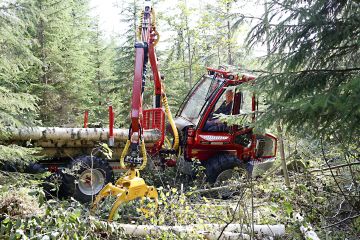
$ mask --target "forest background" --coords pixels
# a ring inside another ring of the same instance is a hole
[[[217,67],[223,65],[235,66],[235,70],[240,72],[247,71],[258,76],[257,85],[251,89],[262,95],[267,106],[266,113],[260,118],[259,128],[273,129],[284,135],[286,142],[286,153],[294,159],[300,159],[306,168],[313,169],[336,167],[337,172],[325,173],[319,177],[307,176],[304,191],[309,194],[311,202],[294,203],[297,192],[292,192],[291,209],[299,208],[308,213],[309,218],[325,236],[333,225],[343,230],[340,234],[356,236],[360,228],[359,160],[360,88],[360,8],[359,1],[337,1],[333,0],[303,1],[284,0],[264,2],[260,1],[220,0],[208,2],[189,3],[185,0],[172,1],[168,9],[157,12],[157,27],[162,37],[158,47],[158,54],[161,72],[165,77],[165,88],[174,113],[185,95],[204,72],[206,66]],[[127,127],[133,71],[135,34],[139,20],[140,6],[138,1],[123,1],[117,6],[121,21],[118,35],[109,37],[100,30],[98,18],[93,16],[87,0],[0,0],[0,135],[6,136],[5,128],[36,125],[73,127],[82,125],[84,111],[88,109],[91,123],[107,126],[107,106],[112,103],[116,116],[115,127]],[[32,160],[32,150],[11,146],[0,145],[0,161],[26,162]],[[149,80],[145,97],[147,106],[151,106],[152,84]],[[160,0],[154,3],[155,7],[166,1]]]

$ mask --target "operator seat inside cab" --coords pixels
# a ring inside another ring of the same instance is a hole
[[[228,115],[236,115],[247,111],[251,111],[248,109],[251,108],[251,96],[246,92],[241,92],[234,87],[227,87],[222,93],[215,105],[213,107],[210,114],[208,115],[207,120],[202,130],[202,131],[207,132],[228,132],[229,128],[228,124],[221,118],[221,116]]]

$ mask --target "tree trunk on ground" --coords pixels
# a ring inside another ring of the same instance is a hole
[[[172,232],[186,236],[187,234],[196,233],[203,235],[207,239],[251,239],[249,235],[247,234],[251,232],[251,227],[247,225],[235,224],[197,224],[182,226],[165,226],[143,225],[119,224],[113,224],[124,229],[125,233],[134,236],[147,236],[151,234],[158,234],[162,232]],[[254,225],[254,232],[260,235],[270,236],[275,237],[283,236],[285,233],[285,225]]]

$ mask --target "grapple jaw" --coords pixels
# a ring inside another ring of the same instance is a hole
[[[105,197],[112,196],[116,197],[116,201],[114,202],[109,215],[108,221],[112,221],[115,214],[117,210],[121,204],[127,202],[140,198],[142,205],[145,198],[153,199],[155,203],[155,210],[158,206],[158,193],[155,187],[147,185],[144,180],[140,176],[138,169],[131,168],[125,175],[125,176],[117,180],[116,184],[109,183],[100,191],[96,197],[94,202],[91,208],[91,213],[94,213],[99,204]],[[142,207],[141,210],[144,213],[150,215],[155,214],[150,210]]]

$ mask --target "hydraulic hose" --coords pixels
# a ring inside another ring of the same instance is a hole
[[[165,108],[165,111],[167,115],[167,117],[172,129],[174,137],[174,140],[172,148],[177,151],[179,148],[179,138],[178,131],[177,129],[171,113],[170,110],[167,99],[165,92],[164,94],[163,92],[162,97],[162,101]]]
[[[139,166],[139,170],[143,170],[146,167],[147,163],[147,157],[145,143],[143,137],[140,141],[140,147],[143,159],[143,161],[140,167]],[[124,160],[129,149],[131,142],[132,141],[128,140],[127,141],[121,155],[120,160],[120,167],[122,168],[126,168]]]
[[[127,141],[121,155],[120,160],[120,167],[122,168],[126,168],[124,161],[125,157],[128,152],[128,150],[130,146],[131,141],[129,140],[127,140]]]
[[[144,15],[144,11],[141,11],[139,21],[140,19],[137,33],[137,38],[140,39],[141,39],[142,28]]]
[[[147,163],[147,153],[146,151],[144,139],[142,137],[141,142],[141,149],[143,160],[142,164],[139,169],[139,170],[143,170],[146,167]]]

